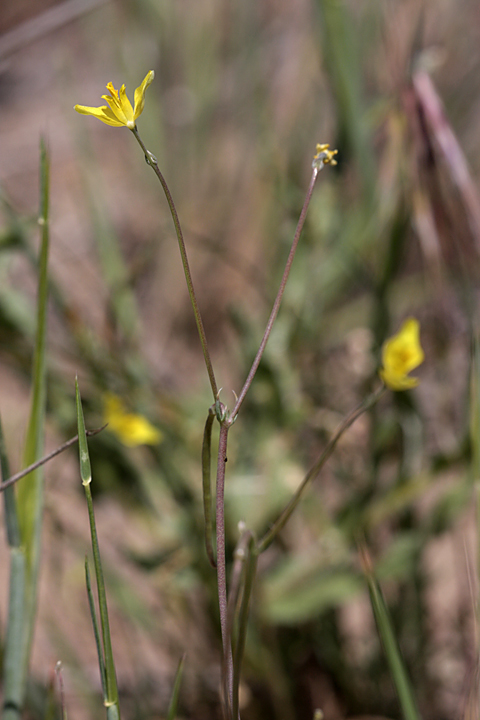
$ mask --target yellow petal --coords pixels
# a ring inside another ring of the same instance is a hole
[[[125,123],[119,121],[117,117],[113,113],[110,108],[104,106],[96,108],[79,105],[78,104],[73,107],[77,112],[81,114],[94,116],[106,124],[112,126],[117,127],[122,127]]]
[[[112,82],[108,82],[106,86],[107,89],[110,93],[112,97],[118,100],[118,92],[114,87]]]
[[[126,119],[126,126],[132,129],[135,127],[135,123],[134,112],[131,103],[126,94],[125,85],[122,85],[120,92],[119,103],[120,107],[123,112]]]
[[[154,78],[154,70],[148,72],[140,86],[135,90],[134,99],[134,118],[135,120],[139,117],[142,112],[144,108],[145,98],[145,92],[148,86],[150,85]]]
[[[114,115],[121,126],[127,126],[127,118],[117,98],[105,95],[101,97],[108,103],[108,104],[113,115]]]
[[[394,373],[390,373],[382,368],[379,372],[379,374],[386,386],[395,391],[402,391],[416,387],[419,383],[419,379],[414,377],[400,376]]]
[[[385,342],[382,349],[382,360],[383,366],[379,374],[388,388],[395,390],[403,390],[415,387],[418,383],[418,379],[406,377],[409,373],[424,361],[424,353],[420,343],[420,327],[418,321],[412,317],[405,321],[397,334]]]

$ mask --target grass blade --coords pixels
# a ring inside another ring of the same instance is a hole
[[[17,502],[18,532],[21,547],[11,549],[10,600],[6,643],[4,659],[5,669],[4,720],[16,720],[20,718],[23,704],[36,609],[37,587],[40,557],[40,547],[43,505],[43,471],[37,468],[18,483]],[[37,325],[33,364],[33,390],[23,465],[30,465],[41,456],[44,442],[44,428],[46,397],[46,334],[47,320],[49,225],[49,157],[43,140],[40,146],[40,207],[39,224],[41,228],[41,241],[39,265],[39,279],[37,309]]]
[[[101,680],[102,688],[104,699],[106,698],[105,664],[101,640],[96,613],[91,583],[91,576],[88,562],[88,558],[85,558],[85,567],[86,585],[90,611],[94,633],[97,650]]]
[[[5,649],[3,663],[3,683],[4,691],[2,720],[17,720],[21,717],[25,688],[24,660],[25,646],[25,615],[26,605],[25,601],[26,583],[26,559],[24,551],[18,547],[12,547],[10,555],[10,586],[8,619],[5,642]]]
[[[363,101],[361,70],[361,61],[356,40],[356,33],[345,5],[335,0],[317,0],[317,6],[320,12],[322,28],[322,49],[330,78],[332,91],[335,95],[340,131],[345,142],[345,151],[354,156],[359,172],[359,178],[367,205],[372,204],[374,193],[374,168],[372,148]]]
[[[371,604],[377,627],[385,652],[402,710],[404,720],[420,720],[419,714],[409,678],[396,640],[388,610],[379,585],[374,576],[370,558],[365,547],[361,547],[361,558],[369,590]]]
[[[78,383],[76,379],[76,398],[79,445],[80,468],[82,481],[86,495],[90,526],[93,556],[95,569],[103,647],[103,653],[105,668],[105,697],[104,702],[107,709],[107,717],[111,720],[115,720],[120,717],[117,682],[112,650],[104,579],[103,574],[90,485],[91,481],[91,468],[81,400]]]
[[[183,672],[186,654],[184,654],[181,659],[177,668],[175,676],[171,699],[170,701],[166,720],[175,720],[177,713],[179,694]]]
[[[6,523],[7,539],[10,547],[19,547],[20,543],[20,531],[19,529],[15,494],[12,486],[4,489],[4,502]],[[4,439],[2,423],[0,418],[0,479],[3,484],[10,476],[10,469]]]
[[[202,448],[202,481],[204,510],[205,528],[205,538],[206,550],[211,566],[216,569],[214,549],[213,515],[212,509],[211,474],[211,444],[212,428],[215,415],[211,407],[205,424]]]

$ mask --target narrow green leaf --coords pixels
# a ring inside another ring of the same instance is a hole
[[[17,486],[17,512],[21,551],[12,550],[11,586],[7,636],[4,657],[7,679],[5,683],[7,703],[4,712],[4,720],[17,720],[21,717],[36,609],[43,503],[43,470],[39,468],[24,476]],[[42,140],[40,147],[40,206],[39,223],[41,230],[41,241],[39,265],[39,279],[37,309],[37,326],[34,352],[32,380],[33,386],[30,414],[23,460],[26,467],[41,457],[43,448],[46,398],[46,345],[48,278],[49,222],[49,160],[45,145]]]
[[[39,278],[36,339],[33,363],[33,389],[30,415],[23,461],[25,466],[32,464],[41,457],[44,440],[44,425],[46,398],[46,339],[47,317],[49,231],[49,159],[43,140],[41,146],[41,197],[39,223],[41,230],[41,244],[39,264]],[[17,486],[18,512],[22,544],[25,547],[32,590],[36,582],[40,549],[40,536],[43,505],[43,470],[38,468],[20,481]]]
[[[205,424],[202,448],[202,480],[205,528],[205,541],[207,554],[211,565],[214,569],[216,565],[214,550],[214,538],[212,512],[211,472],[211,444],[212,428],[215,415],[211,407]]]
[[[76,403],[78,433],[80,468],[81,477],[83,486],[88,485],[91,481],[91,468],[84,419],[83,410],[81,402],[78,384],[78,378],[75,379]]]
[[[103,646],[103,654],[105,666],[105,697],[104,701],[107,711],[107,717],[112,720],[120,718],[117,682],[112,649],[104,578],[102,569],[98,538],[95,521],[93,503],[90,486],[91,480],[91,470],[80,394],[78,384],[76,380],[76,398],[80,464],[82,482],[85,492],[89,517],[91,538],[93,555],[97,586],[98,599]]]
[[[175,720],[177,712],[179,696],[180,689],[186,655],[185,653],[181,659],[178,666],[176,671],[172,693],[167,714],[167,720]]]
[[[105,665],[101,640],[97,619],[91,583],[91,578],[87,556],[85,559],[85,567],[86,585],[90,612],[93,626],[98,658],[101,680],[104,701],[106,698],[106,690]]]
[[[17,512],[15,495],[13,487],[7,487],[4,492],[4,502],[6,523],[7,537],[8,543],[10,547],[18,547],[20,544],[20,533]],[[2,483],[10,477],[10,469],[4,439],[2,423],[0,417],[0,479]]]
[[[359,172],[359,178],[366,201],[370,203],[373,199],[375,178],[372,147],[363,100],[361,69],[361,58],[356,40],[356,33],[344,3],[334,0],[317,0],[317,6],[321,14],[322,40],[322,50],[332,89],[335,95],[339,127],[339,131],[346,140],[345,149],[354,156]]]
[[[25,676],[22,670],[24,666],[25,640],[25,623],[26,559],[25,554],[21,548],[13,547],[10,554],[10,582],[8,619],[6,631],[4,660],[3,665],[3,720],[19,720],[22,715],[22,709],[25,686]]]
[[[388,610],[380,588],[373,574],[367,552],[363,551],[365,574],[369,589],[371,604],[378,630],[385,652],[402,710],[404,720],[420,720],[419,714],[411,685],[394,633]]]

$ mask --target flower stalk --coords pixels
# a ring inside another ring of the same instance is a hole
[[[186,247],[177,211],[171,193],[164,177],[158,166],[157,160],[153,154],[146,148],[135,125],[132,132],[144,153],[147,164],[151,167],[161,184],[170,210],[176,233],[180,251],[187,287],[190,298],[201,343],[206,367],[212,391],[215,399],[218,397],[218,390],[203,323],[194,288],[187,255]]]

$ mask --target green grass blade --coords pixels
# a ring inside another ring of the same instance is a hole
[[[206,551],[211,565],[214,569],[216,565],[214,550],[214,543],[211,483],[211,443],[212,429],[214,418],[213,410],[210,410],[205,424],[202,448],[202,481],[204,510],[205,528],[205,537]]]
[[[101,640],[96,614],[91,583],[91,579],[89,566],[87,557],[85,560],[85,567],[86,585],[90,611],[94,633],[97,650],[101,680],[103,695],[104,699],[106,699],[105,665]]]
[[[166,720],[175,720],[177,713],[179,695],[184,666],[186,654],[184,654],[181,659],[178,666],[176,671],[172,693],[167,714]]]
[[[339,128],[346,151],[354,156],[357,166],[365,200],[370,204],[373,200],[375,181],[372,146],[370,139],[362,97],[361,59],[357,41],[357,34],[345,4],[336,0],[317,0],[317,5],[320,12],[322,27],[322,50],[331,82],[332,91],[335,95]]]
[[[14,547],[11,551],[10,558],[10,578],[9,607],[5,643],[5,650],[3,662],[3,707],[2,720],[17,720],[21,719],[25,687],[25,665],[24,661],[25,647],[25,613],[26,605],[25,601],[26,581],[26,557],[22,549]]]
[[[4,720],[20,718],[24,694],[35,618],[43,504],[43,472],[40,467],[23,478],[17,485],[17,511],[21,550],[12,550],[10,600],[16,606],[10,605],[4,663],[7,669],[8,683],[7,705],[4,714]],[[32,465],[43,453],[46,394],[46,335],[47,319],[49,224],[49,157],[43,140],[40,147],[40,207],[39,224],[41,228],[41,241],[39,265],[39,281],[37,307],[37,324],[33,363],[33,385],[30,415],[23,461],[25,466]]]
[[[13,487],[7,487],[4,492],[4,501],[6,525],[7,537],[8,543],[10,547],[19,547],[20,543],[20,533],[17,513],[15,493]],[[2,423],[0,418],[0,479],[2,483],[10,477],[10,469],[4,439]]]
[[[365,574],[368,585],[371,603],[377,627],[385,652],[402,710],[404,720],[420,720],[419,714],[409,678],[397,643],[388,610],[379,585],[374,576],[367,550],[363,549],[362,554]]]
[[[49,208],[49,161],[45,145],[41,142],[41,199],[39,223],[41,230],[41,245],[39,265],[39,280],[36,339],[33,364],[33,386],[32,401],[24,457],[24,465],[32,464],[41,457],[44,439],[44,426],[46,395],[46,337],[47,315],[49,228],[48,216]],[[40,534],[43,503],[43,471],[39,469],[34,471],[20,481],[17,486],[18,511],[22,544],[26,551],[29,572],[33,584],[37,573],[40,545]]]
[[[120,717],[117,683],[111,643],[106,595],[97,533],[94,514],[93,502],[90,488],[91,480],[91,468],[82,407],[78,383],[76,379],[76,399],[79,446],[80,466],[82,481],[86,495],[90,526],[93,556],[95,569],[103,647],[103,653],[105,665],[105,705],[107,709],[107,716],[113,720]]]

